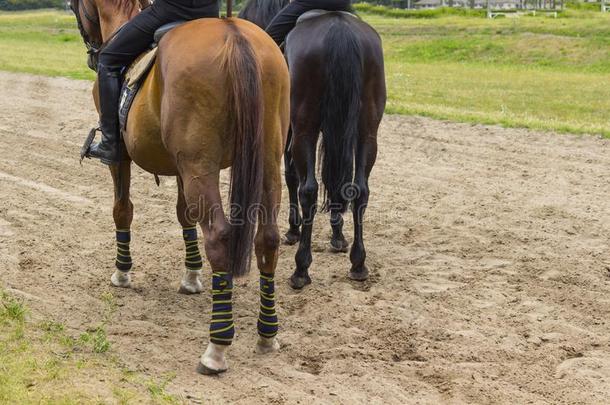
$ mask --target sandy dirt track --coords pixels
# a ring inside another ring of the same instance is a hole
[[[258,303],[257,271],[237,283],[235,298],[237,337],[230,351],[230,372],[215,379],[194,374],[194,368],[207,340],[210,295],[183,296],[176,293],[183,268],[183,247],[180,228],[174,215],[176,188],[174,179],[164,178],[158,188],[152,176],[136,168],[132,196],[135,207],[132,241],[135,289],[116,290],[108,283],[113,270],[114,249],[110,174],[97,162],[78,163],[77,154],[86,131],[96,120],[87,82],[0,72],[0,285],[25,298],[33,311],[66,324],[75,334],[100,323],[104,314],[103,293],[114,293],[118,307],[107,327],[113,350],[128,367],[156,376],[173,371],[177,375],[168,389],[190,402],[287,403],[527,403],[602,403],[610,399],[610,140],[441,122],[422,118],[387,116],[382,123],[378,161],[371,179],[371,197],[365,233],[371,279],[363,284],[347,281],[348,255],[330,253],[328,217],[320,214],[314,232],[313,285],[301,292],[293,292],[285,283],[293,268],[295,247],[282,246],[278,275],[281,352],[264,358],[253,353]],[[281,210],[281,231],[286,231],[286,209]],[[346,236],[351,240],[351,218],[346,217]],[[206,273],[206,291],[211,281]]]

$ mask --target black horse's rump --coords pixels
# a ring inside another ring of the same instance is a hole
[[[359,119],[361,104],[363,81],[363,60],[362,47],[346,16],[333,12],[332,22],[324,40],[326,56],[325,88],[321,102],[321,124],[322,140],[320,151],[321,170],[325,196],[323,208],[328,210],[332,207],[340,212],[345,212],[353,195],[350,187],[353,180],[354,152],[359,133]]]
[[[255,24],[264,29],[271,21],[279,11],[289,3],[289,0],[249,0],[241,10],[238,15],[239,18],[245,19]]]

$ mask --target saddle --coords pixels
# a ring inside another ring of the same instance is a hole
[[[155,31],[154,36],[154,41],[150,49],[139,56],[129,67],[124,74],[124,79],[119,106],[119,120],[122,132],[126,129],[127,119],[131,106],[141,86],[155,62],[158,48],[157,46],[163,36],[173,29],[185,23],[187,21],[176,21],[162,26]]]
[[[336,13],[354,18],[359,18],[354,14],[347,11],[332,11],[320,9],[315,9],[306,12],[300,16],[297,20],[297,24],[301,23],[308,20],[312,19],[331,13]]]

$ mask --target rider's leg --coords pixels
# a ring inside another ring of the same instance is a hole
[[[285,41],[286,37],[295,25],[299,17],[306,12],[315,9],[322,9],[332,11],[347,11],[351,10],[351,0],[294,0],[282,9],[273,19],[267,27],[266,31],[274,40],[279,45]]]
[[[188,20],[205,17],[218,17],[218,2],[205,0],[193,0],[191,7],[176,7],[161,1],[155,3],[141,12],[120,29],[101,51],[99,56],[98,75],[100,94],[100,126],[102,133],[102,141],[98,144],[92,144],[85,156],[101,159],[104,164],[111,164],[118,163],[121,158],[119,150],[119,121],[118,116],[122,70],[132,62],[153,43],[155,30],[165,24],[180,20]]]
[[[284,42],[287,35],[294,27],[299,16],[311,9],[305,6],[302,1],[295,0],[287,5],[274,17],[265,30],[278,45]]]
[[[102,134],[102,139],[100,143],[91,145],[87,153],[87,157],[98,158],[105,164],[114,164],[120,162],[119,141],[119,125],[118,110],[121,86],[121,74],[124,67],[129,65],[136,57],[147,49],[153,41],[154,32],[160,26],[170,21],[171,17],[157,11],[153,5],[140,13],[118,31],[114,37],[110,40],[100,53],[99,57],[98,74],[100,113],[100,127]]]

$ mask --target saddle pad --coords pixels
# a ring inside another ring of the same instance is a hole
[[[148,72],[152,66],[155,61],[158,48],[155,47],[139,56],[132,64],[127,71],[124,78],[127,86],[132,87],[144,77]]]
[[[132,103],[147,75],[156,60],[157,48],[153,48],[152,50],[148,51],[137,58],[135,62],[128,69],[124,76],[124,83],[122,88],[119,109],[119,120],[121,129],[125,130],[128,116]]]
[[[346,11],[332,11],[319,9],[315,9],[306,12],[300,16],[297,20],[297,24],[298,24],[310,19],[316,18],[329,13],[337,13],[341,14],[355,18],[359,18],[356,15],[350,12]]]

